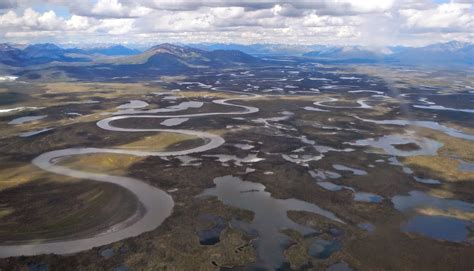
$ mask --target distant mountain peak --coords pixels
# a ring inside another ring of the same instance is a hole
[[[50,43],[43,43],[39,44],[33,44],[26,47],[25,50],[33,49],[38,50],[61,50],[63,49],[54,44]]]
[[[156,54],[163,53],[167,53],[178,57],[185,58],[192,57],[198,54],[202,53],[202,51],[201,50],[185,46],[180,46],[173,44],[167,43],[163,43],[165,44],[160,44],[152,47],[146,51],[147,53]]]
[[[455,51],[460,50],[464,48],[470,44],[466,42],[456,41],[451,41],[443,43],[438,43],[426,46],[423,48],[435,51]]]
[[[259,63],[261,60],[237,50],[216,50],[210,51],[202,50],[191,47],[166,43],[153,46],[143,53],[114,60],[114,64],[127,65],[143,65],[142,68],[146,67],[163,72],[171,73],[179,71],[184,71],[194,69],[233,67],[245,65],[251,65]]]
[[[9,50],[14,48],[10,45],[11,44],[6,43],[0,43],[0,50]]]
[[[332,61],[343,61],[347,63],[356,62],[371,62],[388,63],[413,64],[427,64],[432,65],[437,64],[441,65],[460,64],[472,65],[474,62],[474,45],[470,43],[454,41],[433,44],[423,47],[409,47],[399,46],[387,48],[383,47],[353,46],[344,46],[340,47],[336,46],[306,53],[304,56],[323,58]]]

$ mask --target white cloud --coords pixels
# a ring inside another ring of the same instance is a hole
[[[125,16],[126,10],[126,8],[117,0],[99,0],[93,7],[91,11],[93,13],[92,14],[101,16],[110,17],[118,17]]]
[[[201,0],[141,0],[140,3],[155,9],[168,10],[196,10],[203,7],[224,7],[237,6],[249,9],[264,9],[273,8],[278,12],[286,13],[286,16],[291,16],[294,14],[299,14],[306,9],[317,9],[325,13],[333,13],[333,14],[346,12],[355,13],[362,13],[383,12],[388,10],[394,5],[394,0],[262,0],[215,0],[211,1]]]
[[[276,15],[288,17],[295,17],[303,15],[305,12],[305,10],[295,8],[295,7],[289,4],[277,4],[271,9],[274,15]]]
[[[42,15],[38,17],[38,24],[42,26],[44,28],[48,30],[56,30],[61,23],[62,25],[62,19],[56,16],[55,12],[53,11],[49,11],[42,14]]]
[[[123,35],[128,33],[132,31],[134,24],[134,20],[132,19],[105,19],[100,21],[99,25],[95,27],[96,32],[97,31],[102,31],[108,33],[106,34],[115,35]]]
[[[353,27],[348,26],[344,26],[340,28],[339,28],[336,35],[337,35],[337,37],[343,38],[356,37],[360,35]]]
[[[54,31],[59,36],[64,33],[79,35],[82,33],[103,33],[113,35],[121,35],[126,34],[133,30],[134,23],[134,19],[98,19],[75,15],[72,16],[68,19],[58,17],[54,11],[48,11],[41,14],[29,8],[28,7],[21,16],[12,11],[0,16],[0,31],[4,32],[4,37],[21,37],[30,36],[37,37],[42,35],[50,37]]]
[[[349,43],[382,45],[387,44],[423,44],[454,39],[473,41],[473,4],[466,0],[458,0],[443,4],[437,4],[430,0],[254,0],[212,0],[98,0],[94,2],[78,0],[8,0],[8,7],[0,12],[0,38],[11,41],[26,40],[30,37],[32,41],[53,39],[63,41],[78,40],[84,42],[100,40],[106,42],[113,41],[200,42],[232,42],[253,43],[262,42],[285,43],[328,43],[349,44]],[[52,10],[44,12],[35,11],[32,7],[43,4]]]
[[[54,11],[49,11],[41,14],[28,7],[24,12],[22,16],[18,16],[15,12],[11,11],[11,10],[4,14],[0,16],[0,28],[17,28],[29,30],[57,30],[62,28],[62,19],[58,17]]]
[[[327,0],[326,3],[330,10],[338,11],[342,11],[344,13],[376,13],[385,12],[391,9],[394,3],[394,0],[362,0],[364,1],[358,0]]]
[[[340,17],[322,16],[314,14],[312,14],[308,16],[303,20],[303,25],[309,27],[322,27],[330,25],[333,26],[339,25],[340,26],[345,24],[346,23],[344,19]]]
[[[19,19],[16,14],[16,13],[11,10],[6,13],[2,15],[0,15],[0,28],[4,28],[9,26],[17,24],[17,23]]]
[[[89,18],[81,16],[76,15],[72,15],[70,19],[66,21],[66,25],[68,29],[75,30],[85,30],[89,29],[91,25],[90,22]]]
[[[133,8],[132,8],[129,13],[130,17],[139,17],[144,16],[152,12],[152,9],[148,8],[144,6],[137,6]]]
[[[400,13],[405,19],[405,26],[415,29],[424,30],[432,30],[436,29],[440,30],[463,31],[470,30],[471,32],[474,28],[473,4],[445,3],[431,9],[421,10],[411,9],[401,10]]]
[[[243,7],[215,7],[217,8],[212,8],[210,11],[211,14],[220,19],[225,19],[229,20],[233,19],[237,19],[242,16],[244,16],[245,11]]]

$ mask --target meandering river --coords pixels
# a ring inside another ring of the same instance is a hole
[[[112,243],[127,238],[137,236],[142,233],[153,230],[159,226],[172,213],[174,202],[171,196],[164,191],[135,178],[109,175],[76,170],[63,166],[56,165],[55,162],[64,157],[97,153],[124,154],[138,156],[177,156],[203,152],[220,146],[226,141],[218,135],[200,131],[176,129],[155,129],[123,128],[112,125],[114,121],[121,119],[140,118],[188,118],[224,115],[238,115],[254,113],[260,111],[256,107],[233,104],[229,101],[244,100],[259,97],[255,95],[231,99],[220,99],[212,101],[217,104],[239,108],[239,111],[200,113],[176,115],[158,115],[142,114],[135,112],[130,115],[122,115],[109,117],[98,122],[97,126],[105,130],[121,132],[151,132],[174,133],[190,135],[200,138],[204,141],[203,145],[189,149],[174,151],[165,151],[159,152],[109,148],[72,148],[52,151],[41,154],[32,161],[34,165],[46,171],[53,173],[81,179],[87,179],[102,182],[112,183],[128,190],[138,198],[144,210],[139,219],[132,217],[113,226],[108,229],[93,236],[80,239],[53,241],[41,241],[33,240],[29,243],[17,245],[6,245],[0,246],[0,257],[23,256],[51,253],[58,254],[69,254]]]

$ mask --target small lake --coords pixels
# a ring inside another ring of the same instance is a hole
[[[37,116],[28,116],[16,118],[10,121],[8,124],[13,125],[19,125],[31,122],[37,121],[43,119],[47,117],[47,115],[41,115]]]
[[[149,105],[147,102],[139,100],[132,100],[127,103],[117,106],[118,109],[135,109],[147,107]]]
[[[436,197],[420,191],[412,191],[407,195],[401,195],[392,197],[392,202],[397,210],[409,214],[411,218],[401,226],[402,231],[420,234],[431,238],[456,242],[466,242],[469,236],[468,226],[474,226],[474,222],[470,221],[468,217],[474,215],[474,204],[454,199],[447,199]],[[417,211],[424,208],[431,210],[440,210],[433,215],[424,214]],[[459,215],[463,213],[469,214],[465,216]]]
[[[410,126],[417,126],[430,129],[436,130],[444,133],[451,136],[468,140],[474,141],[474,135],[468,134],[454,128],[448,127],[433,121],[406,120],[402,119],[388,120],[378,120],[366,119],[355,116],[354,117],[362,121],[377,124],[387,125]]]
[[[181,124],[189,120],[189,118],[170,118],[165,120],[160,123],[162,125],[170,127],[172,126],[176,126]]]
[[[427,155],[437,155],[437,150],[443,146],[443,144],[435,140],[430,139],[422,137],[418,137],[410,133],[406,134],[387,135],[377,138],[373,138],[357,140],[355,143],[348,143],[355,146],[371,146],[371,147],[383,149],[386,154],[397,156],[401,156],[406,157],[406,156]],[[399,145],[404,145],[407,144],[413,144],[417,146],[417,149],[409,150],[404,150],[396,147]]]
[[[298,224],[289,218],[287,214],[288,211],[305,211],[320,215],[336,223],[345,223],[331,212],[325,210],[314,204],[295,199],[277,199],[272,197],[270,193],[265,191],[265,186],[259,183],[245,181],[238,177],[229,175],[213,179],[216,187],[207,189],[198,197],[206,197],[215,196],[223,203],[227,205],[251,211],[255,214],[252,222],[247,222],[234,220],[232,224],[235,227],[249,234],[258,236],[254,243],[257,252],[257,265],[262,268],[271,269],[275,269],[281,267],[285,261],[284,251],[291,241],[289,237],[282,233],[282,230],[289,229],[293,229],[304,235],[314,234],[318,231],[305,225]]]

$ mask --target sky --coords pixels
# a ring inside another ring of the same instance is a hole
[[[211,0],[75,0],[0,0],[0,42],[27,43],[94,44],[109,43],[136,44],[148,44],[169,42],[176,43],[239,43],[243,44],[264,43],[293,44],[307,45],[314,44],[344,45],[387,46],[400,45],[421,46],[433,43],[455,40],[469,42],[474,42],[474,0],[269,0]]]

